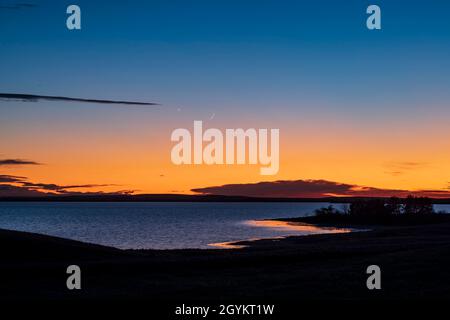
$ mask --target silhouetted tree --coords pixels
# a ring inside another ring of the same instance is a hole
[[[386,207],[385,200],[381,199],[368,199],[366,200],[359,200],[354,202],[350,204],[349,214],[353,216],[369,217],[376,216],[383,216],[390,215]]]
[[[413,225],[427,223],[433,223],[437,221],[447,221],[448,215],[443,215],[435,214],[432,201],[431,199],[424,197],[415,197],[410,195],[405,199],[401,199],[394,197],[387,199],[361,199],[353,201],[349,206],[348,210],[339,211],[332,206],[319,209],[315,211],[318,222],[329,223],[358,224],[404,225]]]
[[[386,210],[387,210],[389,214],[398,215],[402,214],[403,207],[401,199],[400,199],[397,197],[391,197],[387,202],[386,206]]]
[[[329,207],[326,207],[318,209],[315,210],[315,215],[318,216],[323,216],[336,215],[341,214],[340,212],[331,205],[327,206]]]
[[[417,215],[430,214],[434,213],[434,210],[433,205],[431,199],[424,197],[415,197],[411,195],[410,195],[405,199],[405,203],[403,211],[405,215]]]

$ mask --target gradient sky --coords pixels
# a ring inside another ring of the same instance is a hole
[[[188,193],[191,189],[233,183],[254,183],[260,181],[320,179],[354,185],[407,190],[447,190],[450,182],[450,141],[449,136],[450,102],[450,1],[233,1],[30,1],[37,6],[14,6],[15,1],[0,1],[0,92],[157,102],[162,106],[124,106],[42,101],[38,102],[0,101],[0,159],[23,159],[35,161],[40,165],[0,165],[0,174],[20,176],[36,183],[67,185],[99,184],[103,186],[78,189],[84,191],[100,191],[134,190],[138,193]],[[259,176],[259,166],[174,166],[170,160],[170,134],[174,128],[191,128],[194,120],[204,120],[204,127],[229,128],[280,128],[280,172],[274,176]],[[371,4],[380,5],[382,12],[382,31],[370,31],[365,27],[366,7]],[[65,28],[68,4],[79,4],[82,12],[82,31],[70,31]]]

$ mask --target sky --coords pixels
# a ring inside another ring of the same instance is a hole
[[[0,100],[0,192],[87,192],[181,193],[206,192],[221,193],[225,190],[204,188],[241,183],[250,187],[261,181],[283,181],[294,189],[280,195],[349,195],[363,189],[370,194],[382,189],[389,193],[419,191],[446,193],[450,185],[450,144],[448,124],[450,105],[450,3],[446,1],[244,1],[36,1],[0,1],[0,93],[9,93],[157,103],[144,106],[52,100]],[[280,132],[280,171],[274,176],[260,176],[259,165],[174,165],[170,159],[172,131],[177,128],[192,128],[194,120],[202,120],[205,128],[278,128]],[[368,30],[366,9],[371,3],[381,7],[382,30]],[[66,7],[76,3],[81,9],[81,30],[68,31]],[[336,185],[349,187],[335,190]]]

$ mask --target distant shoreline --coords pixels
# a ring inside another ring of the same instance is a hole
[[[332,197],[310,198],[257,197],[235,196],[209,195],[196,195],[174,194],[144,194],[140,195],[72,195],[68,196],[62,195],[39,196],[35,197],[0,197],[0,202],[289,202],[293,203],[298,202],[324,202],[340,204],[346,204],[365,199],[388,199],[388,197]],[[441,199],[435,198],[430,198],[432,204],[450,204],[450,198]]]
[[[305,237],[323,235],[334,235],[343,233],[366,232],[372,232],[399,228],[412,227],[418,227],[430,225],[450,224],[450,214],[446,213],[440,214],[436,213],[427,217],[409,217],[401,216],[393,220],[388,224],[378,223],[372,223],[355,219],[351,217],[329,217],[311,216],[299,217],[283,218],[265,219],[260,222],[278,222],[290,224],[294,227],[300,227],[323,229],[334,229],[338,232],[329,232],[300,235],[295,234],[286,236],[242,240],[219,243],[219,247],[227,249],[241,249],[246,247],[257,246],[259,242],[277,241],[293,237]]]

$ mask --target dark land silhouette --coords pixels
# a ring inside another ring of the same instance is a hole
[[[343,210],[336,209],[333,205],[316,210],[314,215],[306,217],[278,219],[284,221],[311,224],[322,226],[344,227],[373,226],[398,226],[421,225],[448,222],[450,214],[446,212],[435,212],[432,199],[424,197],[407,196],[409,197],[402,199],[394,197],[389,198],[357,199],[345,206]]]
[[[316,197],[310,198],[300,197],[296,198],[292,197],[260,197],[238,196],[216,195],[165,194],[101,194],[85,195],[82,194],[78,195],[59,195],[37,196],[0,196],[0,202],[28,202],[32,201],[45,202],[325,202],[346,204],[364,200],[376,199],[387,200],[391,198],[387,197]],[[450,198],[428,198],[434,204],[450,204]]]
[[[350,205],[345,213],[338,213],[332,208],[321,209],[313,217],[290,219],[294,223],[306,223],[334,225],[365,225],[370,231],[337,234],[302,236],[254,241],[243,241],[236,244],[247,246],[241,249],[225,250],[215,249],[199,250],[123,250],[42,235],[14,231],[0,230],[2,289],[0,293],[0,300],[24,300],[28,299],[69,301],[74,300],[102,301],[110,299],[156,301],[162,301],[161,308],[170,308],[175,303],[212,303],[241,302],[264,303],[329,300],[345,301],[349,300],[366,301],[393,299],[450,299],[450,216],[427,211],[430,200],[414,198],[397,203],[395,199],[358,201]],[[66,267],[72,264],[80,265],[82,272],[82,291],[70,291],[66,289]],[[380,265],[382,272],[382,290],[369,291],[366,287],[366,268],[373,264]],[[386,211],[376,224],[372,216],[377,214],[365,210],[382,206]],[[396,217],[391,220],[384,220],[389,216]]]

